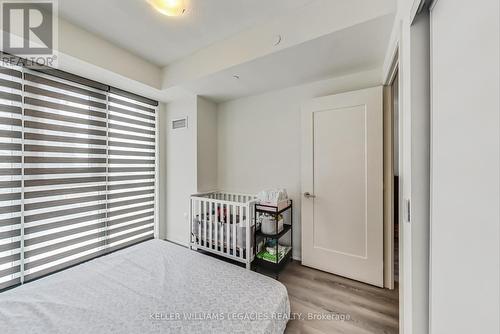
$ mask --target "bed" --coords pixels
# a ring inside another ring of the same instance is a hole
[[[19,287],[0,293],[0,333],[201,333],[283,333],[290,311],[287,289],[280,283],[270,278],[168,242],[159,240],[151,240],[93,260]]]

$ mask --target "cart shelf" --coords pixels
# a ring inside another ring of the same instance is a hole
[[[266,234],[261,231],[261,229],[260,228],[257,232],[256,230],[256,235],[260,237],[263,237],[271,239],[279,239],[287,233],[292,230],[292,228],[291,224],[284,224],[283,230],[277,234]]]

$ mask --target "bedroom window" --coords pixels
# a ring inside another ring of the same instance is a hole
[[[0,72],[0,289],[28,281],[129,245],[152,238],[154,234],[155,186],[155,131],[157,102],[88,80],[55,70],[35,71],[30,69],[3,64]]]

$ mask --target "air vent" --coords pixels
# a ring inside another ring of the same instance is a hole
[[[187,119],[187,117],[179,119],[177,119],[172,121],[172,129],[178,129],[187,128],[188,124]]]

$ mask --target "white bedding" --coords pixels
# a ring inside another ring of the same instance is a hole
[[[166,333],[280,333],[284,331],[289,313],[289,302],[286,288],[280,283],[267,277],[160,240],[151,240],[77,266],[8,291],[0,293],[0,333]]]

